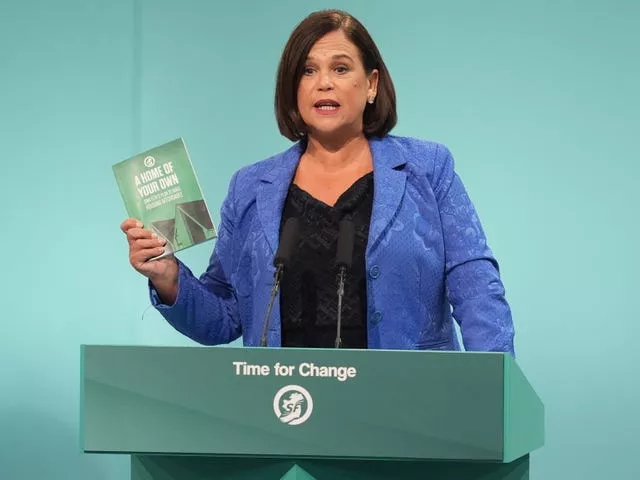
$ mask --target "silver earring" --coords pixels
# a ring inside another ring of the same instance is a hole
[[[370,96],[368,99],[368,103],[371,104],[375,103],[374,102],[375,97],[374,96]]]

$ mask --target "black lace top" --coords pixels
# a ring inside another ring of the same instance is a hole
[[[280,297],[283,347],[308,347],[333,348],[335,343],[337,318],[337,269],[335,263],[339,221],[345,216],[351,216],[356,231],[352,266],[346,277],[342,309],[342,348],[367,348],[367,300],[366,295],[365,256],[373,199],[373,172],[362,177],[340,196],[336,204],[332,207],[316,199],[293,183],[290,187],[282,215],[281,228],[289,217],[300,218],[300,238],[297,251],[292,258],[292,264],[282,277]]]

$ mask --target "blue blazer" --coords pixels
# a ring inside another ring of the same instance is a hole
[[[367,314],[368,346],[374,349],[421,349],[460,350],[453,320],[459,324],[465,350],[513,352],[514,330],[510,311],[496,261],[487,243],[480,221],[460,179],[454,170],[454,161],[448,149],[441,144],[409,138],[388,135],[370,140],[374,169],[374,199],[366,257],[368,310]],[[150,284],[151,302],[174,328],[199,343],[209,345],[231,342],[241,336],[246,347],[259,345],[274,273],[273,258],[278,247],[280,221],[285,199],[304,146],[298,142],[287,150],[272,157],[241,169],[233,175],[222,207],[217,239],[207,270],[198,279],[180,260],[178,295],[174,305],[163,305]],[[279,300],[276,296],[268,331],[268,346],[281,346]]]

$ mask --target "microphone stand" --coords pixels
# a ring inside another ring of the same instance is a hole
[[[338,293],[338,300],[337,323],[337,330],[335,342],[335,348],[342,348],[341,327],[342,305],[342,301],[344,293],[344,288],[346,268],[343,264],[340,268],[338,277],[339,281],[337,293]]]
[[[271,294],[263,324],[263,328],[260,345],[262,347],[267,347],[267,333],[269,324],[269,320],[273,304],[275,300],[275,297],[279,289],[281,279],[282,279],[284,265],[283,263],[279,263],[274,274],[274,284],[271,291]]]

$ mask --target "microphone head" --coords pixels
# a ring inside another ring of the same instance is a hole
[[[352,264],[355,235],[355,227],[353,221],[347,217],[340,221],[337,245],[336,262],[337,267],[345,267],[346,269],[350,269]]]
[[[278,248],[274,260],[274,265],[287,267],[290,263],[291,258],[297,246],[300,227],[300,223],[298,218],[292,217],[286,221],[281,234]]]

